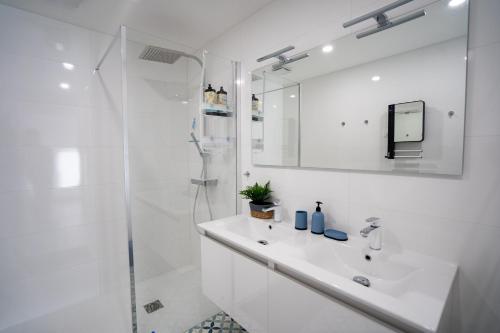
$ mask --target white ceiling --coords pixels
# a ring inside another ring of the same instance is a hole
[[[158,36],[194,48],[199,48],[209,41],[215,38],[233,26],[244,20],[273,0],[116,0],[0,0],[0,3],[87,28],[112,34],[117,33],[119,25],[124,24],[132,28]]]

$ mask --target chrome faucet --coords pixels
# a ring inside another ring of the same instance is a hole
[[[360,235],[365,238],[368,237],[369,239],[369,247],[374,250],[380,250],[382,246],[382,237],[381,222],[380,218],[376,217],[371,217],[367,219],[366,218],[366,222],[371,224],[369,226],[364,228],[360,231]]]
[[[282,218],[282,211],[281,204],[280,200],[276,200],[273,202],[273,206],[269,208],[263,210],[263,212],[274,211],[273,218],[275,222],[281,222]]]

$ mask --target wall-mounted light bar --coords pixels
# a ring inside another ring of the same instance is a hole
[[[425,10],[420,10],[420,11],[395,19],[391,21],[389,21],[385,24],[369,30],[357,34],[356,37],[359,39],[376,33],[402,24],[407,22],[421,17],[426,15],[426,14]]]
[[[272,70],[275,71],[282,69],[289,71],[291,70],[284,65],[306,58],[310,55],[306,53],[297,55],[290,57],[283,54],[296,48],[293,46],[289,46],[264,56],[257,59],[257,62],[261,62],[268,59],[272,58],[276,58],[280,61],[272,65]]]
[[[268,59],[281,56],[284,53],[292,50],[296,48],[293,46],[289,46],[287,47],[286,47],[277,51],[276,51],[264,56],[257,59],[257,62],[261,62]]]
[[[277,63],[272,66],[272,70],[275,71],[279,70],[280,69],[284,69],[288,70],[290,69],[286,69],[285,65],[288,64],[292,63],[305,58],[309,57],[309,54],[305,53],[306,54],[302,54],[288,58],[289,57],[281,58],[280,57],[280,62]]]
[[[389,19],[386,12],[394,9],[413,1],[414,0],[399,0],[373,11],[348,21],[343,24],[343,27],[346,28],[367,20],[371,19],[375,19],[377,23],[377,27],[373,29],[359,33],[355,36],[359,39],[373,34],[396,26],[407,22],[426,15],[426,12],[423,10],[392,20]]]

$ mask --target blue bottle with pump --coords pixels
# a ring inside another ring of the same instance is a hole
[[[319,201],[316,202],[317,205],[316,210],[312,215],[311,232],[315,234],[323,234],[324,232],[325,225],[324,220],[324,215],[321,211],[321,207],[319,206],[323,203]]]

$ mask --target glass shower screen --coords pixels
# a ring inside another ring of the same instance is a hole
[[[236,80],[237,63],[202,52],[198,57],[192,49],[126,28],[124,63],[124,85],[125,93],[124,110],[127,114],[125,139],[128,158],[128,185],[129,209],[133,250],[133,275],[135,295],[137,329],[139,333],[162,332],[184,332],[220,310],[202,294],[201,287],[199,236],[194,223],[236,214]],[[217,107],[203,103],[202,91],[208,82],[223,88],[228,94],[227,109],[231,115],[218,116],[207,112],[207,108]]]

